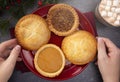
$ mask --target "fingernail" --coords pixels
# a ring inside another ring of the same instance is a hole
[[[104,40],[102,38],[98,38],[98,42],[99,40],[100,42]]]
[[[15,48],[16,50],[20,50],[21,48],[20,44],[19,46],[18,44]]]

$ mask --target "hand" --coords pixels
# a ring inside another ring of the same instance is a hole
[[[0,44],[0,82],[7,82],[12,74],[17,60],[19,61],[22,59],[18,58],[21,48],[18,44],[17,46],[17,42],[16,39],[11,39],[13,40],[9,40],[4,42]]]
[[[119,82],[120,74],[120,49],[116,47],[114,43],[108,39],[106,38],[98,38],[98,66],[102,76],[104,82]]]

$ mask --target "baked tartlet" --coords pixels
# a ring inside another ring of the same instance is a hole
[[[42,75],[46,77],[48,77],[52,78],[57,76],[61,73],[64,68],[65,64],[65,58],[63,53],[61,49],[57,46],[53,44],[47,44],[43,46],[37,51],[37,53],[35,55],[34,60],[34,64],[37,71]]]
[[[27,15],[21,18],[17,23],[15,27],[15,35],[17,39],[19,44],[25,49],[30,50],[35,50],[40,49],[38,48],[45,44],[48,43],[49,39],[50,39],[50,35],[51,33],[45,20],[46,19],[44,19],[38,15],[32,14],[28,14],[30,15]]]
[[[86,64],[90,62],[95,58],[97,49],[97,42],[95,37],[90,33],[86,31],[81,30],[81,31],[76,32],[71,35],[68,36],[64,38],[62,42],[62,46],[61,46],[66,58],[72,63],[78,65],[82,65]]]
[[[53,6],[49,9],[47,17],[47,21],[49,26],[49,29],[57,35],[62,36],[66,36],[72,33],[76,30],[79,25],[79,17],[75,9],[69,5],[65,4],[57,4]]]

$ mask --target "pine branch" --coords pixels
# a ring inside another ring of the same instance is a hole
[[[6,0],[0,0],[0,7],[5,8],[6,4],[7,6]]]
[[[10,24],[9,20],[5,19],[3,20],[1,17],[0,22],[0,26],[1,32],[2,34],[6,34],[6,32],[10,26]]]
[[[24,1],[22,5],[24,8],[25,9],[27,9],[33,7],[36,1],[37,0],[27,0],[25,1]]]
[[[40,7],[39,3],[38,5],[35,5],[35,3],[38,3],[38,0],[21,0],[20,2],[17,2],[17,0],[0,0],[0,16],[2,12],[3,13],[9,13],[10,17],[13,17],[13,19],[17,19],[17,20],[21,18],[21,17],[25,15],[25,13],[27,10],[28,9],[32,8],[34,6],[38,6],[39,5]],[[5,34],[6,32],[10,27],[10,21],[12,20],[13,22],[13,20],[8,18],[9,19],[4,19],[0,18],[0,28],[2,31],[1,30],[2,34]],[[59,0],[39,0],[40,1],[41,1],[42,5],[51,4],[57,3],[58,1]]]
[[[53,4],[58,2],[58,0],[42,0],[43,4],[44,5],[49,4]]]
[[[14,14],[14,18],[19,19],[23,16],[25,15],[25,13],[23,9],[23,7],[21,7],[19,8],[18,9],[16,12],[14,12],[13,16]]]

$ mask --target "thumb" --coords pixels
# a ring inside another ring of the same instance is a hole
[[[5,76],[3,78],[4,80],[8,80],[12,74],[16,63],[16,61],[18,57],[21,50],[21,48],[18,44],[16,47],[14,47],[9,56],[5,61],[2,66],[3,69],[0,70],[3,70],[3,74],[1,75]],[[6,69],[8,70],[5,70]]]
[[[14,47],[10,54],[10,55],[6,61],[7,62],[13,64],[15,64],[19,55],[20,51],[21,51],[21,47],[18,45]]]
[[[107,57],[106,49],[104,41],[102,38],[98,38],[98,59],[105,58]]]

